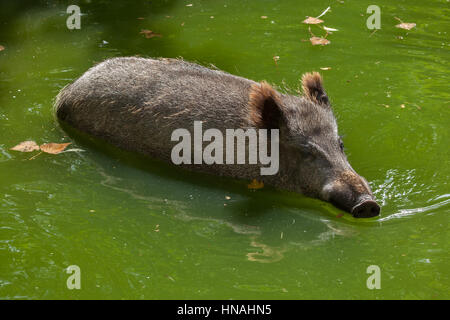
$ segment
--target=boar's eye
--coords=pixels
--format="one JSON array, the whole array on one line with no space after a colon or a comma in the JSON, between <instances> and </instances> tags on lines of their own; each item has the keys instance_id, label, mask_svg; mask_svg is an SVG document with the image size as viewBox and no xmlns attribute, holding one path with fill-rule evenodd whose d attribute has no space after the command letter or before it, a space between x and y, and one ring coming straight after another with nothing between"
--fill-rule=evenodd
<instances>
[{"instance_id":1,"label":"boar's eye","mask_svg":"<svg viewBox=\"0 0 450 320\"><path fill-rule=\"evenodd\" d=\"M339 138L339 145L342 152L344 149L344 144L341 138Z\"/></svg>"}]
</instances>

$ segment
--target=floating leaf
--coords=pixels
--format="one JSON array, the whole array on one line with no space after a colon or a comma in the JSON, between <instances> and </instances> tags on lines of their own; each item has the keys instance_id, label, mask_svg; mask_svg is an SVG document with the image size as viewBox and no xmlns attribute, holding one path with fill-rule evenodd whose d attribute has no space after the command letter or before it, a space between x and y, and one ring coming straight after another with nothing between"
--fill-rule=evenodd
<instances>
[{"instance_id":1,"label":"floating leaf","mask_svg":"<svg viewBox=\"0 0 450 320\"><path fill-rule=\"evenodd\" d=\"M414 23L402 23L395 26L398 28L404 29L406 30L410 30L416 26L416 24Z\"/></svg>"},{"instance_id":2,"label":"floating leaf","mask_svg":"<svg viewBox=\"0 0 450 320\"><path fill-rule=\"evenodd\" d=\"M327 26L323 26L323 29L327 31L327 32L331 32L340 31L338 29L326 27Z\"/></svg>"},{"instance_id":3,"label":"floating leaf","mask_svg":"<svg viewBox=\"0 0 450 320\"><path fill-rule=\"evenodd\" d=\"M6 48L4 46L0 45L0 51L2 51Z\"/></svg>"},{"instance_id":4,"label":"floating leaf","mask_svg":"<svg viewBox=\"0 0 450 320\"><path fill-rule=\"evenodd\" d=\"M278 56L273 56L273 59L276 65L277 65L278 60L279 62L280 57Z\"/></svg>"},{"instance_id":5,"label":"floating leaf","mask_svg":"<svg viewBox=\"0 0 450 320\"><path fill-rule=\"evenodd\" d=\"M31 152L37 150L39 150L39 146L33 141L24 141L9 150L11 150L23 152Z\"/></svg>"},{"instance_id":6,"label":"floating leaf","mask_svg":"<svg viewBox=\"0 0 450 320\"><path fill-rule=\"evenodd\" d=\"M315 18L319 18L326 14L331 8L330 6L328 7L318 16Z\"/></svg>"},{"instance_id":7,"label":"floating leaf","mask_svg":"<svg viewBox=\"0 0 450 320\"><path fill-rule=\"evenodd\" d=\"M158 37L162 37L162 35L158 33L156 33L150 30L144 29L142 29L140 33L140 34L144 34L145 38L150 39L148 38Z\"/></svg>"},{"instance_id":8,"label":"floating leaf","mask_svg":"<svg viewBox=\"0 0 450 320\"><path fill-rule=\"evenodd\" d=\"M330 41L324 38L320 37L313 36L315 37L311 37L310 40L313 46L314 45L327 45L331 42Z\"/></svg>"},{"instance_id":9,"label":"floating leaf","mask_svg":"<svg viewBox=\"0 0 450 320\"><path fill-rule=\"evenodd\" d=\"M322 20L317 18L311 17L309 17L302 22L302 23L309 24L319 24L325 22Z\"/></svg>"},{"instance_id":10,"label":"floating leaf","mask_svg":"<svg viewBox=\"0 0 450 320\"><path fill-rule=\"evenodd\" d=\"M62 144L56 143L48 143L40 146L41 151L51 154L58 154L62 152L67 146L71 144L72 143L60 143Z\"/></svg>"},{"instance_id":11,"label":"floating leaf","mask_svg":"<svg viewBox=\"0 0 450 320\"><path fill-rule=\"evenodd\" d=\"M401 23L395 26L398 28L404 29L406 30L410 30L416 26L416 24L414 23L406 23L404 22L400 19L396 17L394 18L396 19Z\"/></svg>"},{"instance_id":12,"label":"floating leaf","mask_svg":"<svg viewBox=\"0 0 450 320\"><path fill-rule=\"evenodd\" d=\"M62 152L85 152L85 150L78 148L73 148L65 150Z\"/></svg>"},{"instance_id":13,"label":"floating leaf","mask_svg":"<svg viewBox=\"0 0 450 320\"><path fill-rule=\"evenodd\" d=\"M251 183L246 186L250 189L260 189L264 187L264 183L262 181L260 182L255 179L253 179Z\"/></svg>"}]
</instances>

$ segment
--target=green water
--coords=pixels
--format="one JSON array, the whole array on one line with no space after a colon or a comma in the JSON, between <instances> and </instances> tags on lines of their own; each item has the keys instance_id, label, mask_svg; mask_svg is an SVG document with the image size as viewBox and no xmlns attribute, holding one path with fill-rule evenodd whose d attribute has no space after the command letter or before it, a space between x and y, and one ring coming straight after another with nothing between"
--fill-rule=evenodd
<instances>
[{"instance_id":1,"label":"green water","mask_svg":"<svg viewBox=\"0 0 450 320\"><path fill-rule=\"evenodd\" d=\"M449 252L450 171L449 154L450 97L448 83L450 13L447 1L289 1L126 1L110 3L92 0L77 2L82 12L80 31L66 28L66 7L73 2L0 1L0 84L0 298L84 299L101 298L255 299L353 298L450 299ZM332 102L349 159L356 171L367 178L382 208L380 218L355 219L324 202L267 188L255 191L247 190L246 183L183 172L63 131L52 115L52 102L59 90L96 63L110 57L127 55L179 57L215 66L231 73L256 80L266 80L280 88L297 88L302 73L317 70L323 74L326 89ZM85 150L54 155L42 154L29 161L33 154L10 151L11 147L26 139L38 142L72 142L71 147ZM332 43L323 47L310 45L308 27L300 22L307 16L317 16L329 5L332 9L323 16L325 26L340 29L327 37ZM372 3L381 7L381 29L374 33L366 28L366 9ZM69 275L64 271L71 264L81 268L81 290L69 290L65 284ZM368 290L366 268L377 264L381 271L381 289ZM395 17L418 25L410 31L397 29ZM139 33L143 28L163 35L149 40ZM312 33L322 35L323 31L313 26Z\"/></svg>"}]
</instances>

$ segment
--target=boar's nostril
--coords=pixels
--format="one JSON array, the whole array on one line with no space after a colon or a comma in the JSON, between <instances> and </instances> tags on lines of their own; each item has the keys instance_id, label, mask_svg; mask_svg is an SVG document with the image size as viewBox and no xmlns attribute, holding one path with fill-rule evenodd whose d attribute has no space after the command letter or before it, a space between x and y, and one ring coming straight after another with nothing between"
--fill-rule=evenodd
<instances>
[{"instance_id":1,"label":"boar's nostril","mask_svg":"<svg viewBox=\"0 0 450 320\"><path fill-rule=\"evenodd\" d=\"M364 218L373 217L379 215L380 211L380 207L379 206L375 201L371 200L366 200L357 205L353 208L351 212L354 217L359 218Z\"/></svg>"}]
</instances>

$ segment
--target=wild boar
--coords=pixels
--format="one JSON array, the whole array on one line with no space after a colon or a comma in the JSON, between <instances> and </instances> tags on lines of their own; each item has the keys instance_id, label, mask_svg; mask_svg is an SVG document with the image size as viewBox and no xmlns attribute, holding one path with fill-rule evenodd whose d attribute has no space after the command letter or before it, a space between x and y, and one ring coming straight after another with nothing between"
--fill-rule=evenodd
<instances>
[{"instance_id":1,"label":"wild boar","mask_svg":"<svg viewBox=\"0 0 450 320\"><path fill-rule=\"evenodd\" d=\"M327 201L357 217L371 217L379 215L380 209L366 180L355 172L347 160L328 97L323 87L321 76L317 72L302 75L303 96L297 96L281 93L265 82L260 83L218 70L208 68L179 59L150 59L134 57L122 57L107 60L91 68L79 78L61 90L55 101L55 109L58 119L82 131L105 140L119 147L173 163L174 130L185 128L183 132L194 133L194 123L200 123L204 129L216 129L225 134L228 129L270 129L269 136L279 132L279 168L274 175L260 175L261 163L242 163L238 164L189 162L180 165L192 170L197 170L218 175L250 180L255 178L275 187L295 192ZM274 145L266 145L267 149L273 151Z\"/></svg>"}]
</instances>

